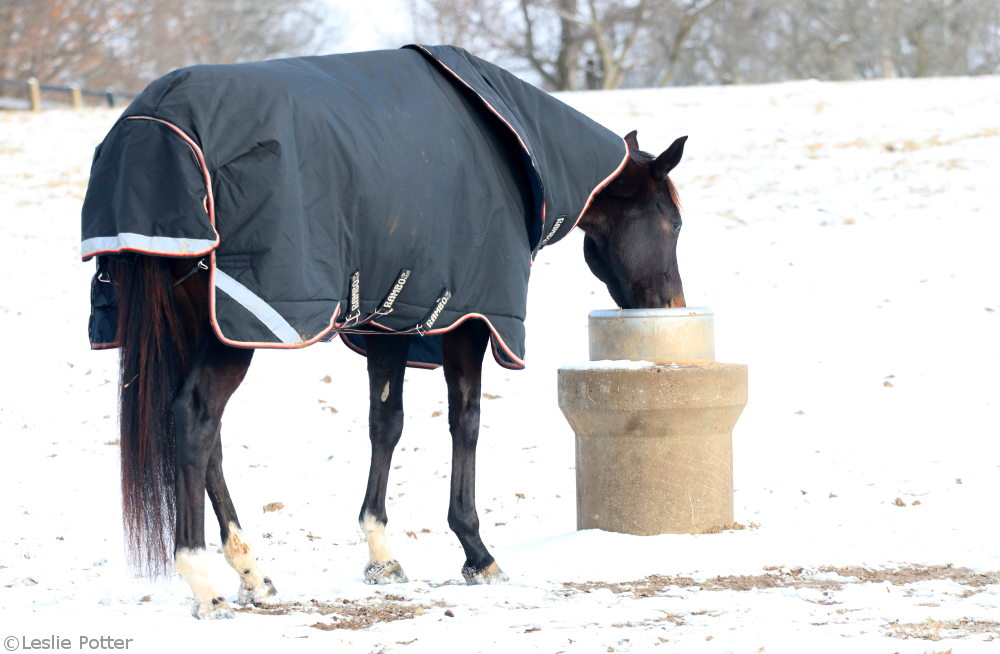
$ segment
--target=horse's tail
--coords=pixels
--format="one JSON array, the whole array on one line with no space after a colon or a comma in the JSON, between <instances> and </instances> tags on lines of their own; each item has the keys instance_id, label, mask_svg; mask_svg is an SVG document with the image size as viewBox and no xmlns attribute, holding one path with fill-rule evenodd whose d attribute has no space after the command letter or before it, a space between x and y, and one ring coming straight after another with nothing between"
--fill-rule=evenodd
<instances>
[{"instance_id":1,"label":"horse's tail","mask_svg":"<svg viewBox=\"0 0 1000 654\"><path fill-rule=\"evenodd\" d=\"M129 564L148 577L168 572L173 555L176 506L173 400L189 368L193 337L178 316L169 261L161 257L139 256L132 259L115 260L110 274L118 286L118 340L120 347L120 439L123 518Z\"/></svg>"}]
</instances>

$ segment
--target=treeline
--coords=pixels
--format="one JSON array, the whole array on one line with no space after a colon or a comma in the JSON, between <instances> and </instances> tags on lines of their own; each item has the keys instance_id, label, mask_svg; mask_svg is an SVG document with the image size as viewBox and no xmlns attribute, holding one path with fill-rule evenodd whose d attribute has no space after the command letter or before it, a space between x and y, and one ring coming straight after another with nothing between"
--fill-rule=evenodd
<instances>
[{"instance_id":1,"label":"treeline","mask_svg":"<svg viewBox=\"0 0 1000 654\"><path fill-rule=\"evenodd\" d=\"M1000 3L995 0L578 0L411 0L415 29L422 40L457 43L541 80L550 89L642 87L671 85L751 83L809 78L830 80L1000 73Z\"/></svg>"},{"instance_id":2,"label":"treeline","mask_svg":"<svg viewBox=\"0 0 1000 654\"><path fill-rule=\"evenodd\" d=\"M996 0L586 0L394 0L368 0L374 15L392 5L407 10L412 18L412 40L427 43L454 43L507 67L551 90L747 83L813 78L828 80L1000 73L1000 2ZM221 63L336 51L343 32L329 3L319 0L0 0L0 78L26 79L33 76L47 83L138 92L152 79L180 66L201 63ZM395 47L402 43L372 43L373 47Z\"/></svg>"}]
</instances>

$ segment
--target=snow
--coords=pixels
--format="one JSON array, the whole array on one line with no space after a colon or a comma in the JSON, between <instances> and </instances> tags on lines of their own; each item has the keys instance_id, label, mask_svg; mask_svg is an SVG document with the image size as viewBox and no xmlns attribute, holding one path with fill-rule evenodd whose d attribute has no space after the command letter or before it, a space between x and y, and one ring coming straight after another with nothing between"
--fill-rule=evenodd
<instances>
[{"instance_id":1,"label":"snow","mask_svg":"<svg viewBox=\"0 0 1000 654\"><path fill-rule=\"evenodd\" d=\"M612 302L582 261L580 233L543 252L534 265L527 331L528 370L515 373L487 363L477 493L484 538L511 581L498 587L467 587L459 581L463 555L446 522L450 452L441 372L407 373L407 422L390 481L388 538L412 583L374 588L362 583L366 552L357 524L368 460L365 361L336 343L293 352L260 352L225 418L226 472L242 522L289 610L285 615L238 613L235 620L202 624L188 615L187 587L177 578L154 582L132 577L123 564L115 425L116 354L87 350L89 266L79 263L78 219L92 151L116 115L106 110L0 113L0 231L5 259L0 275L0 326L3 336L0 576L0 637L39 638L122 638L137 652L260 650L379 652L646 652L994 652L1000 633L1000 534L995 517L1000 488L1000 310L997 208L1000 204L1000 77L586 92L562 97L621 134L637 127L641 145L656 152L684 133L691 137L674 177L686 209L679 253L687 300L715 310L717 359L750 365L750 401L734 432L736 521L745 528L707 535L633 536L575 529L574 442L556 403L556 369L587 359L587 313ZM220 553L212 557L212 576L233 600L239 583ZM328 627L370 614L376 624L355 630ZM213 517L208 519L211 552L219 546Z\"/></svg>"}]
</instances>

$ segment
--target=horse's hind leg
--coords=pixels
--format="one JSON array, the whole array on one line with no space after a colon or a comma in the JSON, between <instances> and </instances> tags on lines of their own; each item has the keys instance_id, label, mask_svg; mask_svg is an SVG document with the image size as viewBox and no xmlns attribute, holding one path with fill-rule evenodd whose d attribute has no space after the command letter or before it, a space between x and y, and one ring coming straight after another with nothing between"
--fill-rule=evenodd
<instances>
[{"instance_id":1,"label":"horse's hind leg","mask_svg":"<svg viewBox=\"0 0 1000 654\"><path fill-rule=\"evenodd\" d=\"M209 579L207 568L204 528L204 507L209 465L219 439L222 413L228 400L242 381L250 363L253 350L241 350L225 346L209 335L200 344L190 373L174 401L176 476L176 503L175 568L189 584L195 597L193 613L196 617L210 619L234 617L223 595L215 590Z\"/></svg>"},{"instance_id":2,"label":"horse's hind leg","mask_svg":"<svg viewBox=\"0 0 1000 654\"><path fill-rule=\"evenodd\" d=\"M392 455L403 429L403 408L402 397L406 358L409 346L409 336L370 335L366 338L370 392L369 431L372 449L370 469L366 493L359 519L369 547L369 561L364 572L366 581L372 585L407 581L407 577L389 549L385 533L387 521L385 502Z\"/></svg>"},{"instance_id":3,"label":"horse's hind leg","mask_svg":"<svg viewBox=\"0 0 1000 654\"><path fill-rule=\"evenodd\" d=\"M448 389L449 423L453 444L453 453L450 503L447 522L457 536L467 556L462 572L467 584L488 584L504 582L507 578L485 546L479 534L479 521L475 504L475 466L480 417L481 379L483 357L489 338L489 329L481 320L470 320L444 336L444 371Z\"/></svg>"},{"instance_id":4,"label":"horse's hind leg","mask_svg":"<svg viewBox=\"0 0 1000 654\"><path fill-rule=\"evenodd\" d=\"M263 573L251 546L244 536L223 475L221 436L217 434L215 447L209 461L206 479L206 489L220 526L224 554L227 561L239 574L241 582L238 598L238 604L266 605L276 594L276 590L270 578Z\"/></svg>"}]
</instances>

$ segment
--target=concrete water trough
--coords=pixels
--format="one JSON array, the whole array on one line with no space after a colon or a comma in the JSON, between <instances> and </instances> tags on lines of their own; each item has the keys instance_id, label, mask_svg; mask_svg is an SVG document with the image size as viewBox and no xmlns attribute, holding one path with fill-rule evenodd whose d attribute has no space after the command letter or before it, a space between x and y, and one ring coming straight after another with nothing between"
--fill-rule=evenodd
<instances>
[{"instance_id":1,"label":"concrete water trough","mask_svg":"<svg viewBox=\"0 0 1000 654\"><path fill-rule=\"evenodd\" d=\"M558 369L559 406L576 434L577 529L593 528L640 535L668 533L705 533L733 524L733 494L732 431L747 401L747 366L715 362L713 311L700 308L593 311L589 316L590 363Z\"/></svg>"}]
</instances>

